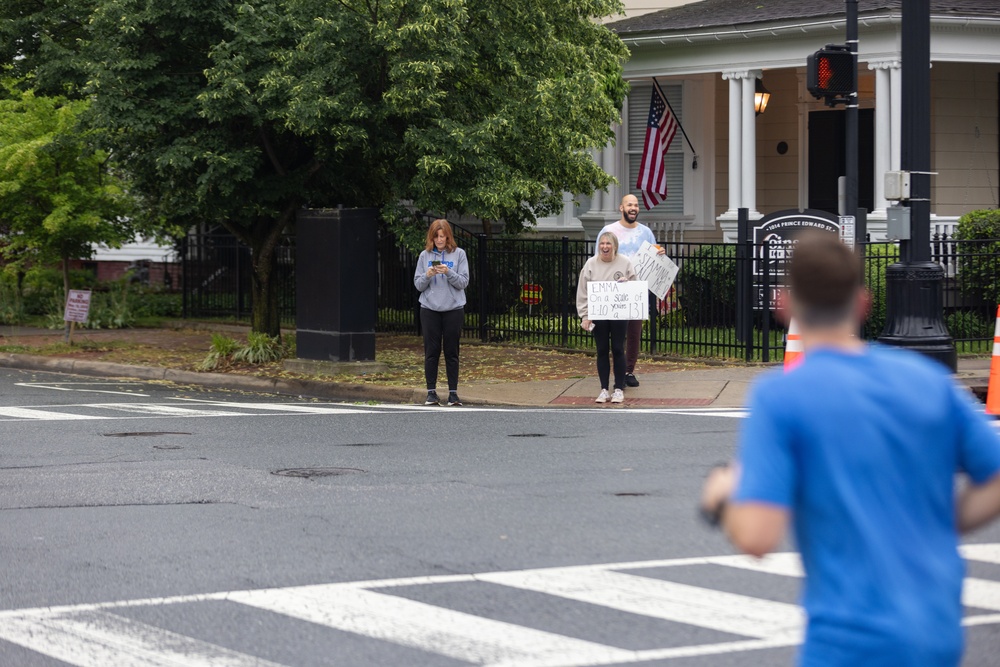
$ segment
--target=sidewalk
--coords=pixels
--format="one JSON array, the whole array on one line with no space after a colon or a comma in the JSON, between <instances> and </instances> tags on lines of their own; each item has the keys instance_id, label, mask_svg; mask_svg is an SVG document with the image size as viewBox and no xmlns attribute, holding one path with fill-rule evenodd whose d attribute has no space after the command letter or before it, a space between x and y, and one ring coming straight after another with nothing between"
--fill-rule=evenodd
<instances>
[{"instance_id":1,"label":"sidewalk","mask_svg":"<svg viewBox=\"0 0 1000 667\"><path fill-rule=\"evenodd\" d=\"M263 378L229 373L204 373L160 367L141 366L73 358L72 354L58 356L0 353L0 367L106 377L116 377L166 381L190 385L358 402L423 403L424 389L372 384L351 384L320 379L299 380L276 377ZM766 370L765 366L727 365L711 368L642 373L637 370L640 387L626 389L626 402L621 406L606 404L606 409L629 408L744 408L749 386L755 377ZM593 401L600 388L595 376L578 378L516 382L474 381L461 383L460 394L466 405L506 406L567 407L577 406L596 407ZM989 374L990 358L960 359L956 378L984 399ZM18 327L0 327L0 344L28 337L60 337L62 332ZM144 330L127 329L98 332L102 339L132 341L142 337Z\"/></svg>"}]
</instances>

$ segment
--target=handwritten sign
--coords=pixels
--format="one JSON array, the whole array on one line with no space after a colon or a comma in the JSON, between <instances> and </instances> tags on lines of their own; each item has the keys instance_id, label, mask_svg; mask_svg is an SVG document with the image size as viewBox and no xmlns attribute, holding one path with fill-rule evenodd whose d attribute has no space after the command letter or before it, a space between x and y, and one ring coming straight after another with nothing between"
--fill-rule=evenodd
<instances>
[{"instance_id":1,"label":"handwritten sign","mask_svg":"<svg viewBox=\"0 0 1000 667\"><path fill-rule=\"evenodd\" d=\"M86 323L89 312L91 290L69 290L69 292L64 311L64 321L71 322Z\"/></svg>"},{"instance_id":2,"label":"handwritten sign","mask_svg":"<svg viewBox=\"0 0 1000 667\"><path fill-rule=\"evenodd\" d=\"M665 298L671 288L679 270L678 266L665 255L659 255L657 248L645 241L632 259L634 269L639 280L648 282L649 290L661 300Z\"/></svg>"},{"instance_id":3,"label":"handwritten sign","mask_svg":"<svg viewBox=\"0 0 1000 667\"><path fill-rule=\"evenodd\" d=\"M588 283L588 319L595 321L600 320L641 320L648 319L648 284L644 281L617 282L613 281L593 281Z\"/></svg>"}]
</instances>

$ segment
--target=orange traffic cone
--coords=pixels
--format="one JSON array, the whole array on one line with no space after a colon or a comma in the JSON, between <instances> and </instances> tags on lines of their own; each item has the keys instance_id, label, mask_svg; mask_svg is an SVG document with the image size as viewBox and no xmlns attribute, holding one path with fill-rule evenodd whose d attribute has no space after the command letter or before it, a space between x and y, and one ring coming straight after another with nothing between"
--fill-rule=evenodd
<instances>
[{"instance_id":1,"label":"orange traffic cone","mask_svg":"<svg viewBox=\"0 0 1000 667\"><path fill-rule=\"evenodd\" d=\"M998 307L990 370L985 413L992 415L1000 415L1000 307Z\"/></svg>"},{"instance_id":2,"label":"orange traffic cone","mask_svg":"<svg viewBox=\"0 0 1000 667\"><path fill-rule=\"evenodd\" d=\"M789 325L786 337L786 343L784 353L784 371L788 372L802 361L804 352L803 345L800 336L798 326L794 319L790 319ZM1000 367L997 371L1000 372Z\"/></svg>"}]
</instances>

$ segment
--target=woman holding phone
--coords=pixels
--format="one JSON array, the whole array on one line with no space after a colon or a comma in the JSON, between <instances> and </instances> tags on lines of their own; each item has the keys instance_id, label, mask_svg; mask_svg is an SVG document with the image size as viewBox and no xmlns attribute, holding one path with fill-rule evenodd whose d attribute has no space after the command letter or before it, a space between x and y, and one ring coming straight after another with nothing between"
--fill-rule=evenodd
<instances>
[{"instance_id":1,"label":"woman holding phone","mask_svg":"<svg viewBox=\"0 0 1000 667\"><path fill-rule=\"evenodd\" d=\"M414 279L415 288L420 292L420 321L423 334L425 357L424 367L427 392L425 405L440 405L436 389L440 358L443 346L449 393L447 404L451 406L462 406L457 391L459 372L459 340L464 320L465 290L469 282L469 270L466 254L455 242L451 226L445 219L432 221L427 233L426 244L418 259Z\"/></svg>"},{"instance_id":2,"label":"woman holding phone","mask_svg":"<svg viewBox=\"0 0 1000 667\"><path fill-rule=\"evenodd\" d=\"M627 257L618 254L618 238L611 232L603 232L598 239L598 253L587 261L580 273L577 294L577 306L582 328L594 334L597 351L597 368L602 390L594 402L605 403L609 400L613 403L623 403L626 371L625 342L628 320L589 320L588 315L588 283L595 281L611 281L622 282L635 280L636 276L632 263ZM614 375L614 390L610 397L608 392L611 367L608 357L609 348L613 359Z\"/></svg>"}]
</instances>

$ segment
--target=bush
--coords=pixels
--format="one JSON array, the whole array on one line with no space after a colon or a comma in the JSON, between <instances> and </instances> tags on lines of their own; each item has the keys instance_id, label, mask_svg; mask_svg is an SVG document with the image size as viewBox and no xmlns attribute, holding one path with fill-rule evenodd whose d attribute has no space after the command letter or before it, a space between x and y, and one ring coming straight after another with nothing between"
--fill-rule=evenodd
<instances>
[{"instance_id":1,"label":"bush","mask_svg":"<svg viewBox=\"0 0 1000 667\"><path fill-rule=\"evenodd\" d=\"M702 245L689 257L684 260L677 279L677 288L686 323L690 326L701 327L734 326L736 318L736 285L737 279L736 244Z\"/></svg>"},{"instance_id":2,"label":"bush","mask_svg":"<svg viewBox=\"0 0 1000 667\"><path fill-rule=\"evenodd\" d=\"M285 356L285 349L282 345L279 336L272 337L264 333L258 332L249 332L248 341L246 345L235 351L232 355L233 361L257 364L280 360Z\"/></svg>"},{"instance_id":3,"label":"bush","mask_svg":"<svg viewBox=\"0 0 1000 667\"><path fill-rule=\"evenodd\" d=\"M993 337L995 325L995 321L991 321L978 313L965 311L958 311L947 316L946 325L951 336L957 340L980 339L988 339Z\"/></svg>"},{"instance_id":4,"label":"bush","mask_svg":"<svg viewBox=\"0 0 1000 667\"><path fill-rule=\"evenodd\" d=\"M962 296L969 300L974 307L981 308L986 312L1000 302L1000 209L972 210L959 218L956 239L965 241L961 244L958 259L958 270L960 277L960 289Z\"/></svg>"},{"instance_id":5,"label":"bush","mask_svg":"<svg viewBox=\"0 0 1000 667\"><path fill-rule=\"evenodd\" d=\"M871 309L863 328L864 338L870 340L877 338L884 330L887 317L886 270L888 266L899 262L899 249L897 245L890 243L868 244L866 251L865 272L865 284L871 296Z\"/></svg>"},{"instance_id":6,"label":"bush","mask_svg":"<svg viewBox=\"0 0 1000 667\"><path fill-rule=\"evenodd\" d=\"M219 334L213 334L211 346L207 357L201 363L198 368L205 371L213 370L222 365L229 365L232 355L239 349L240 345L235 339Z\"/></svg>"}]
</instances>

